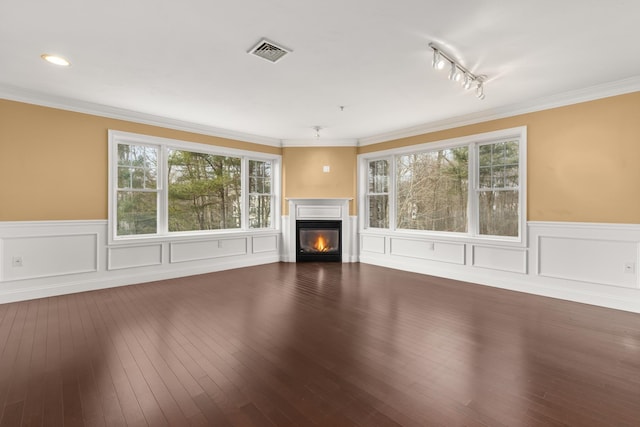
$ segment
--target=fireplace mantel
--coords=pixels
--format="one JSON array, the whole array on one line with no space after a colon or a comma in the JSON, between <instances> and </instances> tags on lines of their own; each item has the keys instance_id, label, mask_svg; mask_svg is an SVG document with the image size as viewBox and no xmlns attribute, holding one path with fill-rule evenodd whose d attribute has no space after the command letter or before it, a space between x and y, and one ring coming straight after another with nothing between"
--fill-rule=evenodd
<instances>
[{"instance_id":1,"label":"fireplace mantel","mask_svg":"<svg viewBox=\"0 0 640 427\"><path fill-rule=\"evenodd\" d=\"M289 223L283 237L287 251L287 261L291 262L295 262L296 258L295 248L296 224L297 220L342 220L342 262L350 262L349 255L351 252L350 244L352 230L349 215L349 203L353 198L286 198L289 206Z\"/></svg>"}]
</instances>

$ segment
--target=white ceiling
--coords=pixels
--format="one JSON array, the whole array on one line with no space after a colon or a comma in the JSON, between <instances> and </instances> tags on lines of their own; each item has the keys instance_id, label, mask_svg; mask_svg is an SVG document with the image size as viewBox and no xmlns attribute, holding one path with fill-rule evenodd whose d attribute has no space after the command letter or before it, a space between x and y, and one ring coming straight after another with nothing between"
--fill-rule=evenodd
<instances>
[{"instance_id":1,"label":"white ceiling","mask_svg":"<svg viewBox=\"0 0 640 427\"><path fill-rule=\"evenodd\" d=\"M477 116L524 103L534 103L562 94L640 77L640 0L415 0L250 0L230 2L207 0L56 0L1 0L0 9L0 93L26 93L129 110L197 125L281 140L313 140L316 126L321 126L321 140L355 140L455 118ZM488 75L483 102L447 78L447 72L432 70L430 41L438 44L472 72ZM247 53L263 36L294 51L275 65ZM39 59L42 53L58 53L73 61L70 68L58 68Z\"/></svg>"}]
</instances>

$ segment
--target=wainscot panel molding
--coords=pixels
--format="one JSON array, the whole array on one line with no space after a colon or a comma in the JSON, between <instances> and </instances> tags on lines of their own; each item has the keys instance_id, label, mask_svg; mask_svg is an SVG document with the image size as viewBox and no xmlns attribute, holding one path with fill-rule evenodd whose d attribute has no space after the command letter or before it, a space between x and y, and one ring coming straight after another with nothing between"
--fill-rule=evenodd
<instances>
[{"instance_id":1,"label":"wainscot panel molding","mask_svg":"<svg viewBox=\"0 0 640 427\"><path fill-rule=\"evenodd\" d=\"M275 235L269 236L256 236L252 237L252 250L253 254L258 253L273 252L278 251L279 245L278 247L279 236Z\"/></svg>"},{"instance_id":2,"label":"wainscot panel molding","mask_svg":"<svg viewBox=\"0 0 640 427\"><path fill-rule=\"evenodd\" d=\"M219 239L192 241L176 242L170 242L170 263L194 261L237 255L243 255L247 253L247 237L232 239Z\"/></svg>"},{"instance_id":3,"label":"wainscot panel molding","mask_svg":"<svg viewBox=\"0 0 640 427\"><path fill-rule=\"evenodd\" d=\"M192 239L166 240L151 239L147 242L123 243L111 246L107 245L107 221L26 221L22 222L0 222L0 303L4 303L167 279L280 261L279 244L280 234L279 230L240 233L236 236L210 237L197 236Z\"/></svg>"},{"instance_id":4,"label":"wainscot panel molding","mask_svg":"<svg viewBox=\"0 0 640 427\"><path fill-rule=\"evenodd\" d=\"M161 265L163 258L163 244L151 244L151 245L108 247L108 269L113 270L148 266Z\"/></svg>"},{"instance_id":5,"label":"wainscot panel molding","mask_svg":"<svg viewBox=\"0 0 640 427\"><path fill-rule=\"evenodd\" d=\"M521 248L505 248L493 246L475 245L471 245L472 255L472 265L475 267L506 271L523 274L527 274L527 264L528 250Z\"/></svg>"},{"instance_id":6,"label":"wainscot panel molding","mask_svg":"<svg viewBox=\"0 0 640 427\"><path fill-rule=\"evenodd\" d=\"M465 243L438 242L420 239L414 239L395 237L390 237L390 254L396 256L438 261L465 265Z\"/></svg>"},{"instance_id":7,"label":"wainscot panel molding","mask_svg":"<svg viewBox=\"0 0 640 427\"><path fill-rule=\"evenodd\" d=\"M640 283L638 269L640 262L640 224L607 224L544 222L529 222L527 227L528 247L505 246L497 242L443 242L424 236L378 230L360 230L360 262L366 263L523 292L640 313ZM437 256L438 249L446 249Z\"/></svg>"}]
</instances>

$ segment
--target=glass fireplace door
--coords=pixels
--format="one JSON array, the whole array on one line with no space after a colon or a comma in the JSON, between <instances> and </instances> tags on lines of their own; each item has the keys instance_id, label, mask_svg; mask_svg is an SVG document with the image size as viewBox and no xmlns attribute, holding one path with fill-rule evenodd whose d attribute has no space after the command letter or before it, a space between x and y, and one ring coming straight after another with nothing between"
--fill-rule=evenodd
<instances>
[{"instance_id":1,"label":"glass fireplace door","mask_svg":"<svg viewBox=\"0 0 640 427\"><path fill-rule=\"evenodd\" d=\"M341 246L341 221L297 221L296 225L297 235L296 237L297 241L296 247L297 251L296 261L342 261Z\"/></svg>"}]
</instances>

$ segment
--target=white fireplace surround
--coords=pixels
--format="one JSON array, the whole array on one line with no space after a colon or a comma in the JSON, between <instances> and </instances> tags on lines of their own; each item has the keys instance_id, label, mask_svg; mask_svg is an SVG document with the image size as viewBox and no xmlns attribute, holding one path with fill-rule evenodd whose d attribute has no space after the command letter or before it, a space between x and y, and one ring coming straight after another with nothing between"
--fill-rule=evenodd
<instances>
[{"instance_id":1,"label":"white fireplace surround","mask_svg":"<svg viewBox=\"0 0 640 427\"><path fill-rule=\"evenodd\" d=\"M296 262L296 220L340 220L342 223L342 233L341 237L342 247L342 262L352 262L352 242L355 240L352 235L356 230L352 226L349 215L349 202L352 198L288 198L289 210L289 219L288 224L283 224L283 240L286 257L285 261L292 262Z\"/></svg>"}]
</instances>

